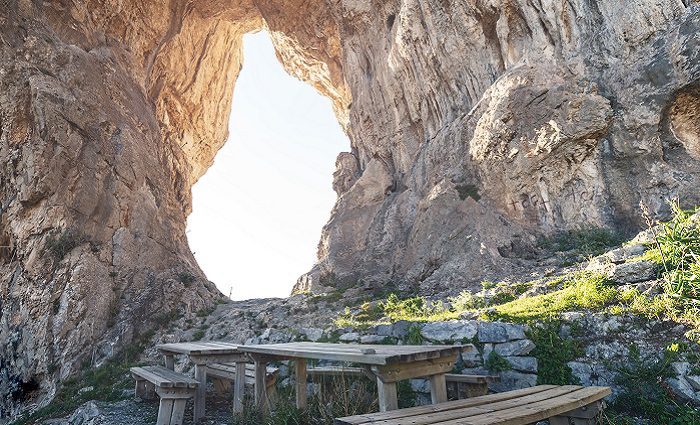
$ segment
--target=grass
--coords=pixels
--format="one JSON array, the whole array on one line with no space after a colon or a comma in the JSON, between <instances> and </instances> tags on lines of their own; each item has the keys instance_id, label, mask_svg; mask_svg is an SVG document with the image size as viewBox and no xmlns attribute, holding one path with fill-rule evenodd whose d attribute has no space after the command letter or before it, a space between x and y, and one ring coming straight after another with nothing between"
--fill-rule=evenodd
<instances>
[{"instance_id":1,"label":"grass","mask_svg":"<svg viewBox=\"0 0 700 425\"><path fill-rule=\"evenodd\" d=\"M279 388L277 396L268 414L249 401L243 413L235 414L231 424L238 425L332 425L334 418L355 415L378 410L376 386L367 379L342 376L323 378L319 383L320 387L319 391L309 397L307 409L296 409L294 394L291 388Z\"/></svg>"},{"instance_id":2,"label":"grass","mask_svg":"<svg viewBox=\"0 0 700 425\"><path fill-rule=\"evenodd\" d=\"M490 310L486 311L483 315L485 319L510 321L521 323L527 323L539 320L550 320L557 317L561 313L570 311L591 310L600 310L617 299L618 289L609 286L606 276L600 273L582 271L571 274L563 282L564 288L557 291L532 297L522 298L499 305Z\"/></svg>"},{"instance_id":3,"label":"grass","mask_svg":"<svg viewBox=\"0 0 700 425\"><path fill-rule=\"evenodd\" d=\"M153 334L149 333L143 335L137 342L123 350L116 356L108 361L102 366L98 368L84 367L77 376L63 382L50 404L13 422L12 425L23 425L36 424L46 419L65 416L71 413L83 404L91 400L95 400L107 402L114 402L130 398L124 391L133 385L129 368L135 365L140 355Z\"/></svg>"}]
</instances>

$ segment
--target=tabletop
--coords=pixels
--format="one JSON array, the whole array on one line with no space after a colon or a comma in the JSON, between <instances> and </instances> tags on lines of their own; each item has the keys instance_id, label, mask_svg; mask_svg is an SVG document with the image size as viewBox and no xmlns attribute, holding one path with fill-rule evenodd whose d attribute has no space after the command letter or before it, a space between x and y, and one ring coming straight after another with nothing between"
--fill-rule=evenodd
<instances>
[{"instance_id":1,"label":"tabletop","mask_svg":"<svg viewBox=\"0 0 700 425\"><path fill-rule=\"evenodd\" d=\"M209 341L207 342L190 342L176 343L160 344L155 347L162 352L190 355L217 355L238 354L242 351L238 350L241 346L233 343Z\"/></svg>"},{"instance_id":2,"label":"tabletop","mask_svg":"<svg viewBox=\"0 0 700 425\"><path fill-rule=\"evenodd\" d=\"M327 343L297 342L299 343L292 343L261 345L247 345L237 347L241 352L287 358L302 358L324 360L344 361L370 365L384 365L395 363L412 362L439 358L456 354L461 351L471 350L476 348L470 345L461 346L457 345L389 345L349 344Z\"/></svg>"}]
</instances>

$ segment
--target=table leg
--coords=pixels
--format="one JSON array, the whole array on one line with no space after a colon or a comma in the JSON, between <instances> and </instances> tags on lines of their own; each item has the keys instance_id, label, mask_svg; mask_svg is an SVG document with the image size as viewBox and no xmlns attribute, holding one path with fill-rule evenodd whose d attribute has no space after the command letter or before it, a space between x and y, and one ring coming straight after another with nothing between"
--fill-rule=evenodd
<instances>
[{"instance_id":1,"label":"table leg","mask_svg":"<svg viewBox=\"0 0 700 425\"><path fill-rule=\"evenodd\" d=\"M166 354L164 355L165 359L165 366L167 369L174 370L174 355L170 354Z\"/></svg>"},{"instance_id":2,"label":"table leg","mask_svg":"<svg viewBox=\"0 0 700 425\"><path fill-rule=\"evenodd\" d=\"M267 398L266 385L266 376L267 362L262 359L255 359L255 402L261 409L266 409L268 402Z\"/></svg>"},{"instance_id":3,"label":"table leg","mask_svg":"<svg viewBox=\"0 0 700 425\"><path fill-rule=\"evenodd\" d=\"M398 401L397 386L396 382L389 382L385 383L379 378L377 378L378 395L379 403L379 408L380 412L384 412L398 409Z\"/></svg>"},{"instance_id":4,"label":"table leg","mask_svg":"<svg viewBox=\"0 0 700 425\"><path fill-rule=\"evenodd\" d=\"M195 378L199 383L194 399L194 412L193 417L195 423L205 417L205 401L207 377L206 364L195 364Z\"/></svg>"},{"instance_id":5,"label":"table leg","mask_svg":"<svg viewBox=\"0 0 700 425\"><path fill-rule=\"evenodd\" d=\"M430 380L431 396L432 404L442 403L447 401L447 390L446 383L445 374L438 374L430 376Z\"/></svg>"},{"instance_id":6,"label":"table leg","mask_svg":"<svg viewBox=\"0 0 700 425\"><path fill-rule=\"evenodd\" d=\"M245 388L245 369L246 363L240 362L236 362L236 372L234 384L234 412L238 413L243 411L243 404Z\"/></svg>"},{"instance_id":7,"label":"table leg","mask_svg":"<svg viewBox=\"0 0 700 425\"><path fill-rule=\"evenodd\" d=\"M307 407L307 370L306 359L296 359L295 362L296 384L296 405L298 409L303 409Z\"/></svg>"}]
</instances>

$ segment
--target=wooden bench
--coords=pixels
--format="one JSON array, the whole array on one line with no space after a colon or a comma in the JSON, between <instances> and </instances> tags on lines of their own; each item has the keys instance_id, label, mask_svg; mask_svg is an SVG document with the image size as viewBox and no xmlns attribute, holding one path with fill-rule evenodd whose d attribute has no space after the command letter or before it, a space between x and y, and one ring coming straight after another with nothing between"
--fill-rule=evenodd
<instances>
[{"instance_id":1,"label":"wooden bench","mask_svg":"<svg viewBox=\"0 0 700 425\"><path fill-rule=\"evenodd\" d=\"M445 374L448 390L452 395L454 399L471 398L488 394L488 383L500 380L500 376L478 375ZM365 369L356 367L321 366L307 369L307 375L320 377L331 376L342 376L359 377L364 376L373 381L374 376Z\"/></svg>"},{"instance_id":2,"label":"wooden bench","mask_svg":"<svg viewBox=\"0 0 700 425\"><path fill-rule=\"evenodd\" d=\"M159 366L147 366L143 367L134 367L130 369L136 383L135 394L143 399L152 399L154 391L160 398L160 403L157 421L157 425L182 425L184 416L186 401L194 396L199 383L195 380L187 376Z\"/></svg>"},{"instance_id":3,"label":"wooden bench","mask_svg":"<svg viewBox=\"0 0 700 425\"><path fill-rule=\"evenodd\" d=\"M213 380L215 390L220 393L228 393L231 389L231 384L236 382L236 363L212 363L207 365L207 376L214 378ZM267 367L267 372L265 378L266 389L270 395L275 393L276 383L279 369L274 367ZM254 386L255 382L255 366L251 363L245 363L245 380L244 385L250 386Z\"/></svg>"},{"instance_id":4,"label":"wooden bench","mask_svg":"<svg viewBox=\"0 0 700 425\"><path fill-rule=\"evenodd\" d=\"M367 414L335 419L335 425L366 425L380 423L384 425L428 425L432 424L451 425L523 425L535 423L542 420L549 419L551 425L594 425L598 423L604 407L603 399L612 393L609 387L592 387L541 385L530 388L431 405L371 414Z\"/></svg>"}]
</instances>

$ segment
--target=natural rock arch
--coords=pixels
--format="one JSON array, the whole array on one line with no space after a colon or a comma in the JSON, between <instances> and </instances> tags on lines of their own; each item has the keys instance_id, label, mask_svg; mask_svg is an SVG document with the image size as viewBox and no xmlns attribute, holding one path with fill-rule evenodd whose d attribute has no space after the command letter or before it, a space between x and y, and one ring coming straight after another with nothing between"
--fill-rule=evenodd
<instances>
[{"instance_id":1,"label":"natural rock arch","mask_svg":"<svg viewBox=\"0 0 700 425\"><path fill-rule=\"evenodd\" d=\"M382 2L318 0L224 2L219 0L153 2L8 0L0 13L0 293L0 342L0 390L22 402L36 382L47 392L56 381L71 374L83 360L108 357L152 323L154 317L174 310L193 311L212 304L221 294L205 280L187 246L184 231L192 184L204 173L225 140L231 90L241 64L240 44L244 33L268 27L285 68L333 99L335 112L351 138L353 152L341 155L335 185L340 197L319 244L319 264L299 281L299 289L391 283L430 291L473 285L490 273L519 268L517 258L536 234L585 225L634 227L640 224L637 206L642 200L656 213L663 211L665 197L680 195L689 203L698 203L698 164L664 158L659 125L677 90L700 79L700 13L693 1L639 1L621 6L614 2L546 1L536 8L528 2L393 0Z\"/></svg>"}]
</instances>

